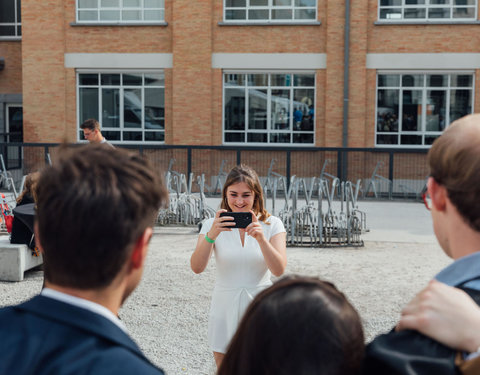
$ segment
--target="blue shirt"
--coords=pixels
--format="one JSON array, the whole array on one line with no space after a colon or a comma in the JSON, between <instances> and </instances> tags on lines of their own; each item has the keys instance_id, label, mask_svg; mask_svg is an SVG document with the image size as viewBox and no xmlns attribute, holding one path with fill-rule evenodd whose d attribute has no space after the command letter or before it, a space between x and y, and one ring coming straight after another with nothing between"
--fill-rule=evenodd
<instances>
[{"instance_id":1,"label":"blue shirt","mask_svg":"<svg viewBox=\"0 0 480 375\"><path fill-rule=\"evenodd\" d=\"M436 275L435 279L450 286L456 286L460 284L465 284L462 286L476 290L480 290L480 280L467 281L476 278L480 278L480 251L471 254L460 258L451 264Z\"/></svg>"}]
</instances>

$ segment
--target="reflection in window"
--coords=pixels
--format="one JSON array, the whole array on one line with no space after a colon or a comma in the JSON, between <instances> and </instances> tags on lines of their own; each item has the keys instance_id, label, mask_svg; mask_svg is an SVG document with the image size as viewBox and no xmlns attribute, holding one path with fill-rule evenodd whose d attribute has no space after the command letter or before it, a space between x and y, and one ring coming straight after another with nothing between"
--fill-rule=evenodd
<instances>
[{"instance_id":1,"label":"reflection in window","mask_svg":"<svg viewBox=\"0 0 480 375\"><path fill-rule=\"evenodd\" d=\"M228 0L224 0L224 21L264 22L266 21L279 22L309 22L317 20L317 0Z\"/></svg>"},{"instance_id":2,"label":"reflection in window","mask_svg":"<svg viewBox=\"0 0 480 375\"><path fill-rule=\"evenodd\" d=\"M102 133L109 140L122 142L163 142L165 122L164 117L164 72L150 73L121 74L99 73L78 73L78 97L79 125L89 118L99 119L102 127ZM84 139L80 131L79 140Z\"/></svg>"},{"instance_id":3,"label":"reflection in window","mask_svg":"<svg viewBox=\"0 0 480 375\"><path fill-rule=\"evenodd\" d=\"M314 144L314 124L315 74L273 74L261 73L253 74L224 74L224 143L294 144Z\"/></svg>"},{"instance_id":4,"label":"reflection in window","mask_svg":"<svg viewBox=\"0 0 480 375\"><path fill-rule=\"evenodd\" d=\"M443 1L423 0L379 0L378 15L379 19L383 21L420 21L432 20L436 21L449 20L475 20L477 12L477 0L447 0Z\"/></svg>"},{"instance_id":5,"label":"reflection in window","mask_svg":"<svg viewBox=\"0 0 480 375\"><path fill-rule=\"evenodd\" d=\"M385 145L428 146L439 136L449 123L472 112L473 104L473 74L439 74L417 73L415 74L378 74L377 79L376 136L376 145Z\"/></svg>"}]
</instances>

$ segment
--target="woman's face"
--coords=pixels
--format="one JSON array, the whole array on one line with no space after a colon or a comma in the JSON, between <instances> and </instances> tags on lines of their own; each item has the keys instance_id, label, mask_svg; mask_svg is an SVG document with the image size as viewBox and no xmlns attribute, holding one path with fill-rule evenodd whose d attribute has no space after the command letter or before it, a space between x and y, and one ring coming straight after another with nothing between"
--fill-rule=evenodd
<instances>
[{"instance_id":1,"label":"woman's face","mask_svg":"<svg viewBox=\"0 0 480 375\"><path fill-rule=\"evenodd\" d=\"M228 205L233 212L247 212L253 208L254 201L255 195L253 191L249 188L247 184L243 182L238 182L240 183L233 184L228 187L226 193L227 201Z\"/></svg>"}]
</instances>

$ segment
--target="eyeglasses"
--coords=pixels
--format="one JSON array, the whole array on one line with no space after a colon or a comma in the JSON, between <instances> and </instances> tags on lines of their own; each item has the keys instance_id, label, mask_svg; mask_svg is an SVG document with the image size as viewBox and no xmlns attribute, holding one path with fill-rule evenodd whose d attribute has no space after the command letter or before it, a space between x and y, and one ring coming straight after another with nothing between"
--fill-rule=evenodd
<instances>
[{"instance_id":1,"label":"eyeglasses","mask_svg":"<svg viewBox=\"0 0 480 375\"><path fill-rule=\"evenodd\" d=\"M430 210L431 210L432 206L432 201L430 196L428 192L429 191L427 191L422 194L422 198L427 209Z\"/></svg>"},{"instance_id":2,"label":"eyeglasses","mask_svg":"<svg viewBox=\"0 0 480 375\"><path fill-rule=\"evenodd\" d=\"M88 132L84 130L84 138L88 138L89 137L95 133L95 131L90 131Z\"/></svg>"}]
</instances>

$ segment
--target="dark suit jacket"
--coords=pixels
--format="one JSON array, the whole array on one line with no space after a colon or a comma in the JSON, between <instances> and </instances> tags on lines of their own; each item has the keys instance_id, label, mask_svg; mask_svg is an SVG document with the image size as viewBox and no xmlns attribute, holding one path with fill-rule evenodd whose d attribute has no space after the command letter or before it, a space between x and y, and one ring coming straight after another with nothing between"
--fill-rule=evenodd
<instances>
[{"instance_id":1,"label":"dark suit jacket","mask_svg":"<svg viewBox=\"0 0 480 375\"><path fill-rule=\"evenodd\" d=\"M137 345L116 325L104 317L87 310L43 296L38 296L22 304L0 309L0 374L35 375L57 374L61 375L76 374L127 374L131 375L150 374L160 375L164 372L152 364L142 353Z\"/></svg>"}]
</instances>

